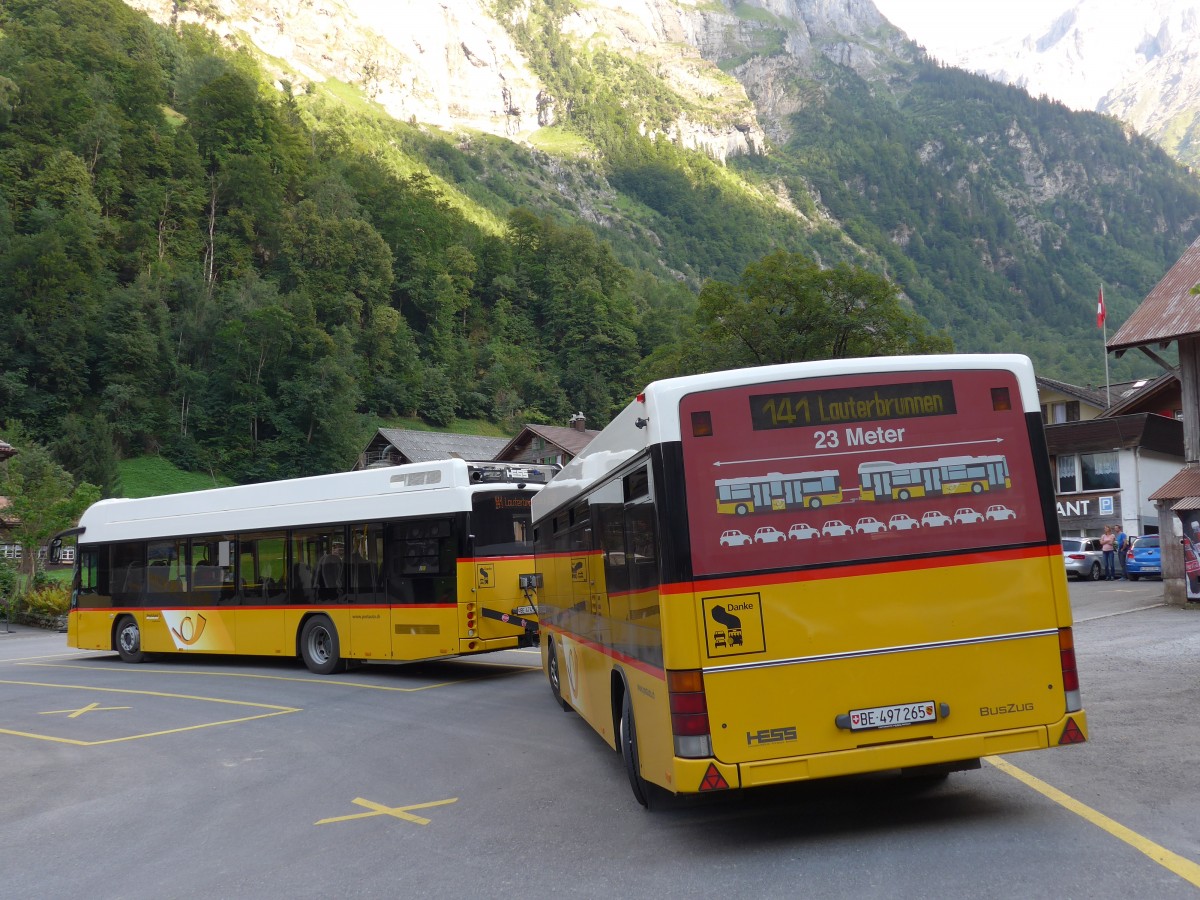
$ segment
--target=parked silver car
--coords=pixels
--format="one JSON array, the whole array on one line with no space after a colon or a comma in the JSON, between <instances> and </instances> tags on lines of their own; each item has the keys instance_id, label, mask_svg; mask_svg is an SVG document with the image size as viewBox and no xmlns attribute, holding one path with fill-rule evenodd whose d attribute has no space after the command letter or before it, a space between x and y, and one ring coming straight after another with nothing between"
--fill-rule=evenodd
<instances>
[{"instance_id":1,"label":"parked silver car","mask_svg":"<svg viewBox=\"0 0 1200 900\"><path fill-rule=\"evenodd\" d=\"M1097 581L1101 579L1103 572L1103 555L1099 538L1062 538L1063 559L1067 574L1077 579Z\"/></svg>"}]
</instances>

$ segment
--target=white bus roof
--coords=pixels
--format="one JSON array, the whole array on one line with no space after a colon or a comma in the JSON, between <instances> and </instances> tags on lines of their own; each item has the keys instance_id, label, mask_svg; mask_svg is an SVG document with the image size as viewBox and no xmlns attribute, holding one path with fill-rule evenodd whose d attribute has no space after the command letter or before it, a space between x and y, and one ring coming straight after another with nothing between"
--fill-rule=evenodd
<instances>
[{"instance_id":1,"label":"white bus roof","mask_svg":"<svg viewBox=\"0 0 1200 900\"><path fill-rule=\"evenodd\" d=\"M651 383L577 456L533 500L533 518L537 520L562 505L652 444L680 441L681 437L678 410L682 398L693 393L754 384L766 384L797 379L888 372L1003 370L1015 373L1020 389L1021 408L1027 413L1040 410L1032 363L1027 356L1016 354L948 354L940 355L882 357L801 362L730 370L661 380Z\"/></svg>"},{"instance_id":2,"label":"white bus roof","mask_svg":"<svg viewBox=\"0 0 1200 900\"><path fill-rule=\"evenodd\" d=\"M470 510L472 493L517 485L506 481L472 480L472 473L488 469L506 469L515 473L537 469L548 474L547 467L515 466L508 464L471 464L459 459L445 460L136 499L110 499L96 502L81 516L79 543L86 544L173 536L246 532L331 523L364 522L411 516L435 515ZM525 483L525 490L540 491L542 483Z\"/></svg>"}]
</instances>

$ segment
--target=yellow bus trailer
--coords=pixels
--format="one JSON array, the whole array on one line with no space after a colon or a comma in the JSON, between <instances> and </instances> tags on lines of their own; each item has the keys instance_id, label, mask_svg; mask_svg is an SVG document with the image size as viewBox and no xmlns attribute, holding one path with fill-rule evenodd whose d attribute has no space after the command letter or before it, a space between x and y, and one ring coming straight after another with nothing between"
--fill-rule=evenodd
<instances>
[{"instance_id":1,"label":"yellow bus trailer","mask_svg":"<svg viewBox=\"0 0 1200 900\"><path fill-rule=\"evenodd\" d=\"M651 784L675 793L716 791L894 769L932 774L977 767L980 757L1086 741L1052 483L1031 363L1018 355L945 355L800 363L676 378L653 383L533 500L542 661L555 699L584 717L624 757L635 796L644 803ZM753 535L713 505L714 484L778 471L837 470L844 486L881 459L892 467L1003 453L1003 494L935 491L905 497L844 495L837 505L755 511ZM856 519L879 526L851 528Z\"/></svg>"}]
</instances>

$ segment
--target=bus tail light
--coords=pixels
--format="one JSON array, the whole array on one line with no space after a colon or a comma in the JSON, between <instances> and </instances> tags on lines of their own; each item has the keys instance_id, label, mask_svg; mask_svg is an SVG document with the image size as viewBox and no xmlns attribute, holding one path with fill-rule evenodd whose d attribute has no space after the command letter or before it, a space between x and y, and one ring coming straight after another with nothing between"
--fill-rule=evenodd
<instances>
[{"instance_id":1,"label":"bus tail light","mask_svg":"<svg viewBox=\"0 0 1200 900\"><path fill-rule=\"evenodd\" d=\"M1063 686L1066 697L1066 708L1068 712L1076 712L1082 709L1081 695L1075 655L1072 628L1059 628L1060 659L1063 678Z\"/></svg>"},{"instance_id":2,"label":"bus tail light","mask_svg":"<svg viewBox=\"0 0 1200 900\"><path fill-rule=\"evenodd\" d=\"M667 682L675 756L687 758L704 758L712 755L709 720L701 670L681 670L667 672Z\"/></svg>"}]
</instances>

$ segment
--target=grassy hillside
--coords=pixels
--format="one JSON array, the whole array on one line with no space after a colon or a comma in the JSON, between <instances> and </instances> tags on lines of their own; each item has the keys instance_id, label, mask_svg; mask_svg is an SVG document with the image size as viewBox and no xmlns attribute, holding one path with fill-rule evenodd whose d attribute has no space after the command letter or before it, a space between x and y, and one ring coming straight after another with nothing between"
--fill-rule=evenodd
<instances>
[{"instance_id":1,"label":"grassy hillside","mask_svg":"<svg viewBox=\"0 0 1200 900\"><path fill-rule=\"evenodd\" d=\"M160 456L143 456L124 460L119 464L120 496L131 499L202 490L233 485L229 479L211 474L184 471Z\"/></svg>"}]
</instances>

